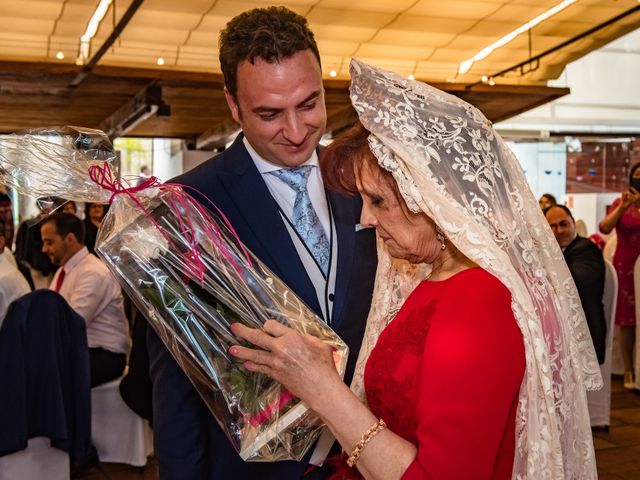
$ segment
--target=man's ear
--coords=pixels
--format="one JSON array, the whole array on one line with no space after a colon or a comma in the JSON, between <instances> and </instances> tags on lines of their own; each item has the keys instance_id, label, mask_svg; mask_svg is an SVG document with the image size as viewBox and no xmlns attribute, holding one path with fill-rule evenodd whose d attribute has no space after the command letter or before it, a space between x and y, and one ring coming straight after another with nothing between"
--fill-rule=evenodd
<instances>
[{"instance_id":1,"label":"man's ear","mask_svg":"<svg viewBox=\"0 0 640 480\"><path fill-rule=\"evenodd\" d=\"M76 234L74 234L70 232L64 238L64 242L69 245L72 244L76 243L80 243L75 235Z\"/></svg>"},{"instance_id":2,"label":"man's ear","mask_svg":"<svg viewBox=\"0 0 640 480\"><path fill-rule=\"evenodd\" d=\"M233 118L235 122L241 125L241 119L240 110L235 98L233 96L228 90L225 85L224 90L225 97Z\"/></svg>"}]
</instances>

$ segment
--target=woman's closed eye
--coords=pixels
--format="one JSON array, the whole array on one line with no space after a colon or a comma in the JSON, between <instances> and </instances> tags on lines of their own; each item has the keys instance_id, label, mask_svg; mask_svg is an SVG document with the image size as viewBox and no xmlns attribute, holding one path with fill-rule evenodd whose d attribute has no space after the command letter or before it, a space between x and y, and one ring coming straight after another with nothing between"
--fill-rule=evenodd
<instances>
[{"instance_id":1,"label":"woman's closed eye","mask_svg":"<svg viewBox=\"0 0 640 480\"><path fill-rule=\"evenodd\" d=\"M369 197L370 201L373 206L379 207L383 205L383 198L379 196L375 195L369 195Z\"/></svg>"}]
</instances>

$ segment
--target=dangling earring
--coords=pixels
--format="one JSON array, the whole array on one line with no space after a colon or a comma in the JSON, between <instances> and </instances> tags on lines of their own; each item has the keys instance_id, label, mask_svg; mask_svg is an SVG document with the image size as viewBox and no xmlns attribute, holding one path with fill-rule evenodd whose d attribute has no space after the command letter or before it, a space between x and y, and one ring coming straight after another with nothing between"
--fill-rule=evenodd
<instances>
[{"instance_id":1,"label":"dangling earring","mask_svg":"<svg viewBox=\"0 0 640 480\"><path fill-rule=\"evenodd\" d=\"M441 230L439 226L435 226L436 232L436 238L441 244L441 250L445 250L446 246L445 242L446 238L443 231Z\"/></svg>"}]
</instances>

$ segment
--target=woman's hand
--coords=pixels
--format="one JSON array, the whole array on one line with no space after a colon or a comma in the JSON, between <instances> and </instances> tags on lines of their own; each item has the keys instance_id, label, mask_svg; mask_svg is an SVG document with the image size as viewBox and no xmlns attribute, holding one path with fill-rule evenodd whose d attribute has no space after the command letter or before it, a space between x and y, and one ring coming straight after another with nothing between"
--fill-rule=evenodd
<instances>
[{"instance_id":1,"label":"woman's hand","mask_svg":"<svg viewBox=\"0 0 640 480\"><path fill-rule=\"evenodd\" d=\"M635 188L631 187L627 192L623 192L621 199L621 208L626 211L628 207L635 203L640 202L640 194Z\"/></svg>"},{"instance_id":2,"label":"woman's hand","mask_svg":"<svg viewBox=\"0 0 640 480\"><path fill-rule=\"evenodd\" d=\"M245 361L244 366L247 370L263 373L280 383L294 395L304 401L311 407L314 400L321 398L322 394L336 382L343 383L337 372L333 354L334 348L311 335L304 335L273 320L268 320L264 325L263 330L253 329L238 323L231 324L231 331L237 336L255 345L261 349L253 349L235 345L228 350L232 355Z\"/></svg>"}]
</instances>

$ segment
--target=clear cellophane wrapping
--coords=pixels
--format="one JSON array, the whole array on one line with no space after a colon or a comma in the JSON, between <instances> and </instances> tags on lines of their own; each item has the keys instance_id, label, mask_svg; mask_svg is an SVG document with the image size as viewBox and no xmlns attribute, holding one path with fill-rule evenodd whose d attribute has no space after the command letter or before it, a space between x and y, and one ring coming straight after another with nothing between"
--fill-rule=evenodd
<instances>
[{"instance_id":1,"label":"clear cellophane wrapping","mask_svg":"<svg viewBox=\"0 0 640 480\"><path fill-rule=\"evenodd\" d=\"M98 233L96 251L155 330L190 380L241 457L247 461L299 460L315 442L323 426L317 415L275 381L261 374L249 372L227 352L231 345L241 343L231 332L229 325L236 322L260 329L266 320L274 319L299 331L319 338L332 346L337 369L344 375L348 353L347 345L279 279L242 245L223 215L212 215L178 185L157 183L151 180L130 189L113 178L109 164L115 158L107 138L98 131L65 126L61 129L41 130L0 138L0 179L21 193L33 196L58 196L69 200L112 203Z\"/></svg>"}]
</instances>

